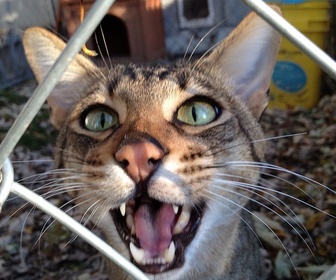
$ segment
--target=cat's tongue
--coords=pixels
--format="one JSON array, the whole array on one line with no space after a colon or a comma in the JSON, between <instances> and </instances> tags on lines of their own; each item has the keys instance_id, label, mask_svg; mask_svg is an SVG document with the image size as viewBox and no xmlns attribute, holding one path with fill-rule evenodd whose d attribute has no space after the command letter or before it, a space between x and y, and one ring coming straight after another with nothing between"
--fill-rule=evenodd
<instances>
[{"instance_id":1,"label":"cat's tongue","mask_svg":"<svg viewBox=\"0 0 336 280\"><path fill-rule=\"evenodd\" d=\"M175 214L173 208L171 204L162 204L158 210L152 208L147 204L142 204L136 212L134 216L135 230L136 235L140 242L141 248L150 253L152 257L160 255L165 249L169 247L172 237L172 233L173 223L175 218Z\"/></svg>"}]
</instances>

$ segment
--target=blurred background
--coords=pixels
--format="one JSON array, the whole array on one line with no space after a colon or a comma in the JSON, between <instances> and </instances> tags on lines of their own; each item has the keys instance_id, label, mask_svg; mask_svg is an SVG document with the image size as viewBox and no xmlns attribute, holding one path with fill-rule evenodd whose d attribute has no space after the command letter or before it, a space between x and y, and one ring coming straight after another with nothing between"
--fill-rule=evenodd
<instances>
[{"instance_id":1,"label":"blurred background","mask_svg":"<svg viewBox=\"0 0 336 280\"><path fill-rule=\"evenodd\" d=\"M242 1L234 0L117 0L86 45L100 53L95 62L99 64L105 59L110 59L115 63L133 62L148 63L168 63L179 58L197 59L229 33L250 10ZM319 69L316 63L286 40L283 40L272 80L270 92L270 104L261 121L267 138L272 138L268 143L266 162L280 166L308 177L336 190L336 83ZM304 234L303 239L309 243L311 251L292 228L283 222L282 213L268 211L265 207L255 206L254 211L277 235L285 245L286 251L268 229L257 221L257 232L263 244L263 251L270 279L315 279L323 272L328 270L336 261L336 220L326 214L336 215L336 198L333 193L289 173L275 170L261 178L274 185L274 189L288 193L280 199L296 213L293 219L301 222L307 229L309 236ZM11 196L0 215L0 279L104 279L104 263L97 252L58 223L52 223L47 215L36 210L15 196ZM40 26L52 30L65 40L71 37L80 23L79 12L79 0L0 0L0 141L5 137L6 133L34 91L37 85L25 58L21 41L22 31L31 26ZM15 171L15 179L40 194L46 194L49 190L46 186L52 179L48 171L53 169L53 149L57 133L50 124L48 107L44 104L11 156ZM275 0L271 2L281 6L285 18L334 58L336 57L336 0ZM67 195L50 197L53 203L61 207L68 201ZM70 204L62 208L78 219ZM84 4L86 13L95 1L85 0ZM269 208L276 208L274 203L269 203ZM313 210L308 204L323 211Z\"/></svg>"}]
</instances>

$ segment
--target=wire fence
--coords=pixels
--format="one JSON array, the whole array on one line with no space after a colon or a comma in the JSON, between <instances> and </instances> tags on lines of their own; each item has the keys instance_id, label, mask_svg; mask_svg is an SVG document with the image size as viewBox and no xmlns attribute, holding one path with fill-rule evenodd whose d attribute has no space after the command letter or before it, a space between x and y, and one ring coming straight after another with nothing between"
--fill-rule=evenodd
<instances>
[{"instance_id":1,"label":"wire fence","mask_svg":"<svg viewBox=\"0 0 336 280\"><path fill-rule=\"evenodd\" d=\"M112 261L121 267L136 279L148 279L140 270L123 257L106 243L81 224L76 221L64 212L41 197L20 184L14 181L14 171L10 161L8 158L31 122L42 106L65 70L75 56L80 50L83 44L87 41L107 12L115 0L97 0L90 10L85 19L67 45L67 46L49 72L26 104L9 131L0 146L0 212L9 194L12 192L43 211L68 228L94 247ZM250 8L256 12L309 56L327 73L336 81L336 62L292 26L261 0L243 0Z\"/></svg>"}]
</instances>

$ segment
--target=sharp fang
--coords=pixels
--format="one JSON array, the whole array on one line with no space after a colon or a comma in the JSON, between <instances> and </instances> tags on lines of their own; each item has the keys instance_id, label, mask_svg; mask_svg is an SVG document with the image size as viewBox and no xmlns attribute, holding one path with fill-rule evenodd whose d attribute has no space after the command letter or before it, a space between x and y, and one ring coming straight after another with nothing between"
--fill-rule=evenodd
<instances>
[{"instance_id":1,"label":"sharp fang","mask_svg":"<svg viewBox=\"0 0 336 280\"><path fill-rule=\"evenodd\" d=\"M126 223L128 227L131 231L131 234L135 234L135 227L134 220L133 216L128 214L127 216L126 214Z\"/></svg>"},{"instance_id":2,"label":"sharp fang","mask_svg":"<svg viewBox=\"0 0 336 280\"><path fill-rule=\"evenodd\" d=\"M183 206L181 213L175 226L173 230L173 234L178 234L182 232L182 230L186 227L189 222L191 213L190 211L191 211L190 207L185 205L186 206Z\"/></svg>"},{"instance_id":3,"label":"sharp fang","mask_svg":"<svg viewBox=\"0 0 336 280\"><path fill-rule=\"evenodd\" d=\"M180 206L174 205L173 204L173 208L175 215L178 213L179 207Z\"/></svg>"},{"instance_id":4,"label":"sharp fang","mask_svg":"<svg viewBox=\"0 0 336 280\"><path fill-rule=\"evenodd\" d=\"M135 261L139 264L143 264L144 260L145 253L143 249L140 249L135 246L131 241L130 244L130 251Z\"/></svg>"},{"instance_id":5,"label":"sharp fang","mask_svg":"<svg viewBox=\"0 0 336 280\"><path fill-rule=\"evenodd\" d=\"M120 212L122 216L125 216L126 210L126 203L122 203L120 207L119 208Z\"/></svg>"},{"instance_id":6,"label":"sharp fang","mask_svg":"<svg viewBox=\"0 0 336 280\"><path fill-rule=\"evenodd\" d=\"M164 257L166 262L169 263L170 263L174 260L176 247L175 246L174 242L172 240L169 247L169 248L166 249L164 253Z\"/></svg>"}]
</instances>

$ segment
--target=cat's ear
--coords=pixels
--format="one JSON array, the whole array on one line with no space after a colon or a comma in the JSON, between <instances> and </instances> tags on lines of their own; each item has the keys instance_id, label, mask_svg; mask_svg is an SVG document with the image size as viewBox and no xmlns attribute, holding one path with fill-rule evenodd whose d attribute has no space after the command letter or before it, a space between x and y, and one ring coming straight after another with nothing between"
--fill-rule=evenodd
<instances>
[{"instance_id":1,"label":"cat's ear","mask_svg":"<svg viewBox=\"0 0 336 280\"><path fill-rule=\"evenodd\" d=\"M211 53L204 61L211 70L213 74L220 78L223 77L225 81L229 80L236 94L240 96L250 109L256 118L259 118L266 107L268 103L268 91L274 66L275 64L281 38L280 34L254 12L247 16L231 34L218 46ZM278 7L271 7L279 13L281 13Z\"/></svg>"},{"instance_id":2,"label":"cat's ear","mask_svg":"<svg viewBox=\"0 0 336 280\"><path fill-rule=\"evenodd\" d=\"M97 71L97 67L88 59L81 55L77 55L75 59L71 63L61 78L59 82L48 98L48 104L51 110L51 120L54 126L58 129L63 125L66 118L72 107L81 97L81 95L89 85L91 79L85 79L91 74ZM48 72L63 50L65 48L66 44L54 34L40 27L33 27L26 30L23 35L23 44L27 59L33 71L38 82L40 83Z\"/></svg>"}]
</instances>

